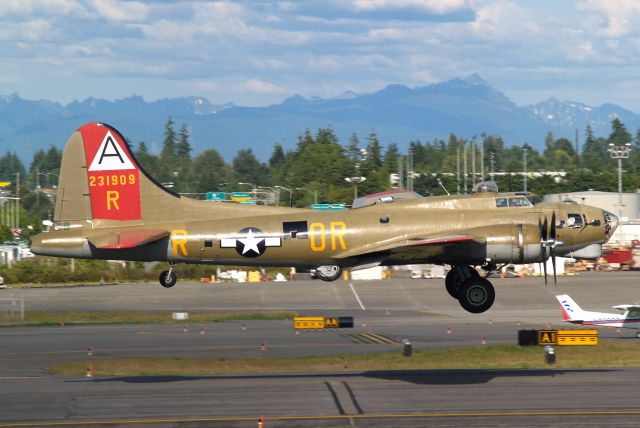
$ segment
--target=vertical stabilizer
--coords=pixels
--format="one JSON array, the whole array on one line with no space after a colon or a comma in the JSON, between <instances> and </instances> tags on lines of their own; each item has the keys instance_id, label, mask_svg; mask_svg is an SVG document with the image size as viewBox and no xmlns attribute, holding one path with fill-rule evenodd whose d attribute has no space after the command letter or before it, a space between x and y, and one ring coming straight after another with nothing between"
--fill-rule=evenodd
<instances>
[{"instance_id":1,"label":"vertical stabilizer","mask_svg":"<svg viewBox=\"0 0 640 428\"><path fill-rule=\"evenodd\" d=\"M106 124L93 122L85 125L76 130L65 146L63 154L54 218L56 222L69 222L98 221L102 224L106 225L113 221L138 224L145 219L155 220L160 216L161 208L166 207L179 198L156 182L140 167L124 137L114 128ZM143 193L146 198L143 202Z\"/></svg>"},{"instance_id":2,"label":"vertical stabilizer","mask_svg":"<svg viewBox=\"0 0 640 428\"><path fill-rule=\"evenodd\" d=\"M577 321L584 320L584 312L576 302L568 295L564 294L565 295L557 295L556 298L560 304L564 322L565 321Z\"/></svg>"}]
</instances>

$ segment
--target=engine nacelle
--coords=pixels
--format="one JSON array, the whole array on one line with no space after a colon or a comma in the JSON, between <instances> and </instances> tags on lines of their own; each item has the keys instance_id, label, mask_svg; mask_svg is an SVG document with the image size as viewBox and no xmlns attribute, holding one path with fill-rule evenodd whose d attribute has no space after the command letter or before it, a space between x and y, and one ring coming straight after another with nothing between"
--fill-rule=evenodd
<instances>
[{"instance_id":1,"label":"engine nacelle","mask_svg":"<svg viewBox=\"0 0 640 428\"><path fill-rule=\"evenodd\" d=\"M495 262L523 264L524 263L539 262L542 257L542 252L540 230L537 226L526 224L514 224L510 225L501 225L492 227L492 233L486 236L491 236L487 239L486 248L486 258Z\"/></svg>"}]
</instances>

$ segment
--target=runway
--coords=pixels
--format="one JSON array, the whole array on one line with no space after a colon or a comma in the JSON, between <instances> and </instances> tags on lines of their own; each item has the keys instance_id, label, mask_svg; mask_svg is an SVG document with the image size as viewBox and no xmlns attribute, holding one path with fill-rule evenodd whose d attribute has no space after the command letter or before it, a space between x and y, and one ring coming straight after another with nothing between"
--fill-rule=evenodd
<instances>
[{"instance_id":1,"label":"runway","mask_svg":"<svg viewBox=\"0 0 640 428\"><path fill-rule=\"evenodd\" d=\"M563 327L554 294L567 292L586 309L606 311L614 304L630 303L640 298L638 272L615 272L561 278L557 287L546 287L540 278L493 280L498 295L493 309L482 315L467 314L445 293L441 280L407 280L352 282L353 290L344 281L328 284L313 281L236 285L206 285L181 283L168 291L157 285L125 285L74 288L3 290L0 297L24 297L27 310L142 310L287 309L306 315L355 316L354 330L295 333L289 321L212 323L204 326L190 325L186 334L182 325L134 325L21 328L0 329L0 426L256 426L259 415L264 415L267 427L512 426L553 426L582 425L636 426L640 408L636 394L639 369L559 370L490 370L355 372L316 374L219 376L74 378L49 376L43 369L56 362L87 359L88 347L94 348L94 358L144 357L219 358L314 355L400 351L396 341L409 338L416 349L476 345L484 338L489 343L515 343L518 328ZM601 330L601 336L616 340L634 340L632 331ZM362 338L372 334L380 340L368 342Z\"/></svg>"}]
</instances>

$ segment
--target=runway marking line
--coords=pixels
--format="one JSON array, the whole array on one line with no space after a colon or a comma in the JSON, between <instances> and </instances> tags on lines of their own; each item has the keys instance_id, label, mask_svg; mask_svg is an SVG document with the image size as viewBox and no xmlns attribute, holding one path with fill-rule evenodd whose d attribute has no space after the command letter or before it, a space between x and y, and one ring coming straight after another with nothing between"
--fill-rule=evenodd
<instances>
[{"instance_id":1,"label":"runway marking line","mask_svg":"<svg viewBox=\"0 0 640 428\"><path fill-rule=\"evenodd\" d=\"M287 416L265 416L265 420L278 421L312 420L367 419L382 418L386 419L401 418L447 418L488 417L541 416L621 416L640 415L640 410L604 410L602 411L522 411L450 413L413 413L409 414L379 413L343 415L309 415ZM151 419L134 419L87 421L53 421L6 423L0 423L0 428L35 427L62 426L100 425L121 424L125 425L142 424L173 423L222 422L256 421L256 416L245 416L242 417L181 418Z\"/></svg>"},{"instance_id":2,"label":"runway marking line","mask_svg":"<svg viewBox=\"0 0 640 428\"><path fill-rule=\"evenodd\" d=\"M349 286L357 301L362 310L365 311L366 309L361 300L352 283L350 282L349 281Z\"/></svg>"},{"instance_id":3,"label":"runway marking line","mask_svg":"<svg viewBox=\"0 0 640 428\"><path fill-rule=\"evenodd\" d=\"M398 344L395 340L383 335L375 333L349 333L349 336L353 339L358 343L369 344Z\"/></svg>"}]
</instances>

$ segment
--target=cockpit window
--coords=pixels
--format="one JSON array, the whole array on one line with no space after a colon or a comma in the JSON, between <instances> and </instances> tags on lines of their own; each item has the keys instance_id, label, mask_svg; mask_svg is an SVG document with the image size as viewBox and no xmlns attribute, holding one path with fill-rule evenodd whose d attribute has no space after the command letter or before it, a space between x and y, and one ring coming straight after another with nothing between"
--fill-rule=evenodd
<instances>
[{"instance_id":1,"label":"cockpit window","mask_svg":"<svg viewBox=\"0 0 640 428\"><path fill-rule=\"evenodd\" d=\"M510 197L508 198L504 197L496 198L496 207L528 207L532 205L532 203L526 197L522 196L518 196L516 197ZM540 198L534 197L537 199L535 203L540 202Z\"/></svg>"},{"instance_id":2,"label":"cockpit window","mask_svg":"<svg viewBox=\"0 0 640 428\"><path fill-rule=\"evenodd\" d=\"M535 205L543 201L542 200L540 197L539 197L535 195L529 195L528 198L532 205Z\"/></svg>"},{"instance_id":3,"label":"cockpit window","mask_svg":"<svg viewBox=\"0 0 640 428\"><path fill-rule=\"evenodd\" d=\"M636 318L636 317L640 317L640 308L630 308L629 311L628 316Z\"/></svg>"},{"instance_id":4,"label":"cockpit window","mask_svg":"<svg viewBox=\"0 0 640 428\"><path fill-rule=\"evenodd\" d=\"M583 220L581 215L579 214L568 214L567 226L570 228L579 228L583 227Z\"/></svg>"},{"instance_id":5,"label":"cockpit window","mask_svg":"<svg viewBox=\"0 0 640 428\"><path fill-rule=\"evenodd\" d=\"M529 201L524 197L510 197L509 200L509 206L512 207L518 207L529 206L531 205Z\"/></svg>"}]
</instances>

